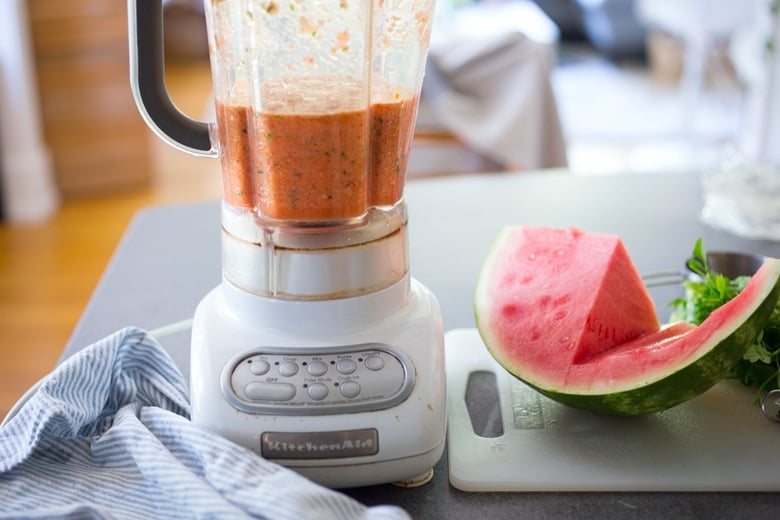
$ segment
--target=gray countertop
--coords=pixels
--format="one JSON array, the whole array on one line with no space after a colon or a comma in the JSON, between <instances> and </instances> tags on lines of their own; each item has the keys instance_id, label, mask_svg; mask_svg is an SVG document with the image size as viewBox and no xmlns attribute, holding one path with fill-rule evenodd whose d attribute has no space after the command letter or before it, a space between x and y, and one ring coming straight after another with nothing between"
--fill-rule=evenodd
<instances>
[{"instance_id":1,"label":"gray countertop","mask_svg":"<svg viewBox=\"0 0 780 520\"><path fill-rule=\"evenodd\" d=\"M439 297L446 330L473 327L472 298L482 259L501 226L511 224L578 227L585 230L620 234L641 273L680 270L699 236L708 250L742 250L780 257L780 242L749 240L706 227L699 220L701 197L698 176L691 173L579 177L560 171L509 174L484 174L410 181L407 185L411 273ZM190 319L199 300L221 280L219 202L213 202L148 208L138 213L129 227L63 353L62 358L124 326L133 325L149 330ZM347 492L367 504L397 503L419 518L472 518L478 515L524 517L577 517L622 518L635 515L643 518L694 517L774 517L780 505L780 494L759 493L464 493L448 485L446 454L436 467L435 481L417 489L402 489L391 486L352 489ZM189 371L189 330L169 335L161 341L185 374ZM668 313L667 305L679 288L652 290L661 317Z\"/></svg>"}]
</instances>

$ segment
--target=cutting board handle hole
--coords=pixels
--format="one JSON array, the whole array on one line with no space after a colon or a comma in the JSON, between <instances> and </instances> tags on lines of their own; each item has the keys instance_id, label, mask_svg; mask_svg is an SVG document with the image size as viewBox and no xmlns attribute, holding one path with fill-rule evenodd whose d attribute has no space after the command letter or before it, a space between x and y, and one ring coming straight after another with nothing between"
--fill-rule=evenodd
<instances>
[{"instance_id":1,"label":"cutting board handle hole","mask_svg":"<svg viewBox=\"0 0 780 520\"><path fill-rule=\"evenodd\" d=\"M470 373L467 382L465 396L466 406L473 431L478 436L486 438L493 438L502 436L504 431L498 390L495 373L483 370Z\"/></svg>"}]
</instances>

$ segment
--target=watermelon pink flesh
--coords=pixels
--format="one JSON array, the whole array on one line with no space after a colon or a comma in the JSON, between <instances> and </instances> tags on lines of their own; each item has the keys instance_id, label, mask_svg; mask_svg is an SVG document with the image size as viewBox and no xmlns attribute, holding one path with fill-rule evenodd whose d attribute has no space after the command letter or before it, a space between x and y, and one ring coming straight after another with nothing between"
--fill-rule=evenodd
<instances>
[{"instance_id":1,"label":"watermelon pink flesh","mask_svg":"<svg viewBox=\"0 0 780 520\"><path fill-rule=\"evenodd\" d=\"M565 379L565 375L555 373L584 362L596 355L644 334L657 331L659 324L653 302L623 244L618 236L582 232L575 229L559 229L512 227L504 230L498 248L512 247L494 258L490 272L503 274L487 282L486 293L490 295L490 318L494 323L487 328L503 336L495 338L499 344L517 349L504 355L514 363L528 364L555 380Z\"/></svg>"}]
</instances>

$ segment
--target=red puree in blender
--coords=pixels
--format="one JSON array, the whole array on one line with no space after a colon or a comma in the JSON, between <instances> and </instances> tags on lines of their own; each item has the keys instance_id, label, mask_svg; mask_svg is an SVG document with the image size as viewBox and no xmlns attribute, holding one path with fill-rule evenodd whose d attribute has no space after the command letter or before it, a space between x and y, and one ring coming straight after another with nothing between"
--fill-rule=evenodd
<instances>
[{"instance_id":1,"label":"red puree in blender","mask_svg":"<svg viewBox=\"0 0 780 520\"><path fill-rule=\"evenodd\" d=\"M251 208L258 207L262 215L275 219L311 221L347 219L363 215L370 206L392 205L399 201L402 195L417 105L417 96L387 103L376 103L365 109L330 110L326 113L307 113L296 110L295 99L276 100L272 105L286 109L283 113L272 108L267 112L255 113L244 106L228 106L217 103L217 111L226 202L235 206ZM330 104L341 103L337 97L329 100ZM352 97L342 92L341 99Z\"/></svg>"},{"instance_id":2,"label":"red puree in blender","mask_svg":"<svg viewBox=\"0 0 780 520\"><path fill-rule=\"evenodd\" d=\"M223 177L223 187L225 200L233 206L248 207L253 207L253 191L249 169L248 108L243 106L227 106L216 102L216 113L218 128L218 137L220 149L220 158Z\"/></svg>"}]
</instances>

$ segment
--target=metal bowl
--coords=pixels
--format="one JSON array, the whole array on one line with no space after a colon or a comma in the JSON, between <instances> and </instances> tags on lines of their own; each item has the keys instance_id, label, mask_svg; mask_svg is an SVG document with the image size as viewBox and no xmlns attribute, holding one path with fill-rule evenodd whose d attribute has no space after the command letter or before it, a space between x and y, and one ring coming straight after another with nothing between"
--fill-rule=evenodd
<instances>
[{"instance_id":1,"label":"metal bowl","mask_svg":"<svg viewBox=\"0 0 780 520\"><path fill-rule=\"evenodd\" d=\"M749 253L726 251L712 251L707 253L707 261L710 268L713 272L723 275L731 279L741 276L751 276L756 273L766 258L765 256ZM690 270L686 262L684 271L667 271L648 274L642 276L648 288L653 288L679 284L685 280L697 281L701 279L699 275Z\"/></svg>"},{"instance_id":2,"label":"metal bowl","mask_svg":"<svg viewBox=\"0 0 780 520\"><path fill-rule=\"evenodd\" d=\"M738 252L718 251L707 252L707 261L712 271L723 275L731 279L741 276L751 276L756 273L765 260L764 256L755 254Z\"/></svg>"}]
</instances>

